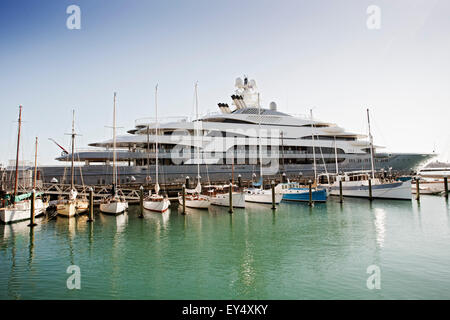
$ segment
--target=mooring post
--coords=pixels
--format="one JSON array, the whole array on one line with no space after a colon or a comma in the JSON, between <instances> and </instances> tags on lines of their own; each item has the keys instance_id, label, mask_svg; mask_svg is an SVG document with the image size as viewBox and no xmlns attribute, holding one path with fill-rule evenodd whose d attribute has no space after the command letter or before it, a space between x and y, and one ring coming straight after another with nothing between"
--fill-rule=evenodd
<instances>
[{"instance_id":1,"label":"mooring post","mask_svg":"<svg viewBox=\"0 0 450 320\"><path fill-rule=\"evenodd\" d=\"M240 173L238 176L238 187L241 188L242 188L242 178Z\"/></svg>"},{"instance_id":2,"label":"mooring post","mask_svg":"<svg viewBox=\"0 0 450 320\"><path fill-rule=\"evenodd\" d=\"M231 215L233 212L233 185L230 181L229 190L229 209L228 211Z\"/></svg>"},{"instance_id":3,"label":"mooring post","mask_svg":"<svg viewBox=\"0 0 450 320\"><path fill-rule=\"evenodd\" d=\"M272 210L275 210L276 209L275 192L275 183L273 179L271 182L272 199Z\"/></svg>"},{"instance_id":4,"label":"mooring post","mask_svg":"<svg viewBox=\"0 0 450 320\"><path fill-rule=\"evenodd\" d=\"M140 194L139 192L140 198L140 211L139 218L143 218L144 206L143 204L144 200L144 189L142 185L140 187Z\"/></svg>"},{"instance_id":5,"label":"mooring post","mask_svg":"<svg viewBox=\"0 0 450 320\"><path fill-rule=\"evenodd\" d=\"M446 175L444 178L444 184L445 198L448 198L448 178Z\"/></svg>"},{"instance_id":6,"label":"mooring post","mask_svg":"<svg viewBox=\"0 0 450 320\"><path fill-rule=\"evenodd\" d=\"M27 226L32 227L33 227L37 225L35 222L35 204L36 192L33 188L31 198L30 215L30 224Z\"/></svg>"},{"instance_id":7,"label":"mooring post","mask_svg":"<svg viewBox=\"0 0 450 320\"><path fill-rule=\"evenodd\" d=\"M416 184L416 200L419 201L420 201L420 185L419 178L417 177L415 178Z\"/></svg>"},{"instance_id":8,"label":"mooring post","mask_svg":"<svg viewBox=\"0 0 450 320\"><path fill-rule=\"evenodd\" d=\"M311 206L313 206L312 195L312 181L310 180L308 181L309 189L309 206L313 207Z\"/></svg>"},{"instance_id":9,"label":"mooring post","mask_svg":"<svg viewBox=\"0 0 450 320\"><path fill-rule=\"evenodd\" d=\"M93 222L94 220L94 192L92 187L90 187L89 190L89 217L87 221L89 222Z\"/></svg>"},{"instance_id":10,"label":"mooring post","mask_svg":"<svg viewBox=\"0 0 450 320\"><path fill-rule=\"evenodd\" d=\"M186 176L185 183L185 188L189 188L188 189L190 188L190 177L188 176Z\"/></svg>"},{"instance_id":11,"label":"mooring post","mask_svg":"<svg viewBox=\"0 0 450 320\"><path fill-rule=\"evenodd\" d=\"M340 203L343 203L343 193L342 180L339 180L339 189L340 199Z\"/></svg>"},{"instance_id":12,"label":"mooring post","mask_svg":"<svg viewBox=\"0 0 450 320\"><path fill-rule=\"evenodd\" d=\"M186 187L183 183L182 188L182 214L185 214L186 212Z\"/></svg>"},{"instance_id":13,"label":"mooring post","mask_svg":"<svg viewBox=\"0 0 450 320\"><path fill-rule=\"evenodd\" d=\"M372 193L372 180L369 176L368 184L369 188L369 201L372 201L373 200Z\"/></svg>"}]
</instances>

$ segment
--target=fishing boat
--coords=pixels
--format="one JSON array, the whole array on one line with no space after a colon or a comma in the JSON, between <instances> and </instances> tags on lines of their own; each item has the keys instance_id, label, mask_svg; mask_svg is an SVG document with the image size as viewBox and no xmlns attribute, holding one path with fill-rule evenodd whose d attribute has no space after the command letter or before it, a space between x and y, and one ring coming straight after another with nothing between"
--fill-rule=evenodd
<instances>
[{"instance_id":1,"label":"fishing boat","mask_svg":"<svg viewBox=\"0 0 450 320\"><path fill-rule=\"evenodd\" d=\"M56 210L58 215L66 217L72 217L76 215L87 211L89 207L89 203L86 197L79 198L77 192L74 187L74 160L72 156L71 162L71 186L68 198L66 199L62 198L58 199L56 206ZM74 126L75 118L75 112L73 109L72 128L71 137L72 155L74 154L74 144L76 135Z\"/></svg>"},{"instance_id":2,"label":"fishing boat","mask_svg":"<svg viewBox=\"0 0 450 320\"><path fill-rule=\"evenodd\" d=\"M312 149L313 155L313 161L314 181L311 181L311 192L309 186L302 186L297 182L291 182L288 180L279 184L279 187L283 196L282 200L286 201L305 202L313 201L314 202L326 202L328 197L328 193L326 188L318 186L318 177L316 161L315 146L315 134L312 109L310 110L311 126ZM284 152L282 153L283 163L283 169L284 167ZM287 178L283 173L283 181ZM282 139L282 146L283 144L283 134L281 135ZM327 170L326 164L324 165L326 172ZM328 175L328 171L326 174Z\"/></svg>"},{"instance_id":3,"label":"fishing boat","mask_svg":"<svg viewBox=\"0 0 450 320\"><path fill-rule=\"evenodd\" d=\"M196 117L195 136L196 140L195 147L196 151L197 173L197 180L198 180L196 188L192 189L186 189L185 200L185 206L191 208L203 209L207 209L210 204L210 200L209 196L201 194L202 188L200 180L201 179L200 172L199 141L198 142L199 134L199 128L200 124L198 110L198 86L196 82L195 87L195 99ZM180 204L183 205L183 195L179 194L178 199Z\"/></svg>"},{"instance_id":4,"label":"fishing boat","mask_svg":"<svg viewBox=\"0 0 450 320\"><path fill-rule=\"evenodd\" d=\"M310 195L309 186L302 186L297 182L293 182L287 181L289 182L278 184L281 188L281 192L283 196L281 200L285 201L308 202L310 199ZM318 188L312 185L311 192L311 200L314 202L326 202L328 195L326 188Z\"/></svg>"},{"instance_id":5,"label":"fishing boat","mask_svg":"<svg viewBox=\"0 0 450 320\"><path fill-rule=\"evenodd\" d=\"M102 199L100 203L100 211L104 213L110 214L114 214L114 215L123 213L128 207L128 202L124 198L119 196L117 173L116 158L116 93L114 93L113 114L113 167L113 180L111 194L107 197Z\"/></svg>"},{"instance_id":6,"label":"fishing boat","mask_svg":"<svg viewBox=\"0 0 450 320\"><path fill-rule=\"evenodd\" d=\"M211 204L212 205L229 207L230 203L230 188L232 188L232 207L239 208L245 208L245 193L236 185L228 184L230 185L212 185L204 187L208 190Z\"/></svg>"},{"instance_id":7,"label":"fishing boat","mask_svg":"<svg viewBox=\"0 0 450 320\"><path fill-rule=\"evenodd\" d=\"M340 195L340 180L342 183L342 195L346 197L356 197L377 199L386 199L411 200L412 196L411 189L411 180L399 181L383 180L375 177L373 154L373 137L371 133L369 109L367 109L367 115L369 134L369 145L371 157L371 171L357 171L347 172L336 176L336 181L330 185L330 194L338 196Z\"/></svg>"},{"instance_id":8,"label":"fishing boat","mask_svg":"<svg viewBox=\"0 0 450 320\"><path fill-rule=\"evenodd\" d=\"M156 121L155 134L156 138L155 145L155 163L156 161L155 172L156 179L155 188L155 192L153 195L150 189L149 191L149 195L144 199L143 204L144 208L148 210L162 213L166 211L170 207L170 202L167 196L159 195L160 190L159 181L159 165L158 142L158 112L157 97L157 93L158 85L155 88L155 107Z\"/></svg>"},{"instance_id":9,"label":"fishing boat","mask_svg":"<svg viewBox=\"0 0 450 320\"><path fill-rule=\"evenodd\" d=\"M22 106L19 106L18 134L17 143L17 147L15 167L15 176L14 191L12 195L6 195L2 200L3 204L0 210L0 220L4 223L10 223L30 219L31 217L31 202L30 198L34 192L36 197L40 196L43 193L35 193L36 185L37 152L37 137L36 140L35 162L33 190L34 191L18 195L18 176L19 172L18 168L19 160L20 140L22 117ZM41 198L35 198L34 203L34 216L36 217L43 214L48 206L48 202L44 202Z\"/></svg>"}]
</instances>

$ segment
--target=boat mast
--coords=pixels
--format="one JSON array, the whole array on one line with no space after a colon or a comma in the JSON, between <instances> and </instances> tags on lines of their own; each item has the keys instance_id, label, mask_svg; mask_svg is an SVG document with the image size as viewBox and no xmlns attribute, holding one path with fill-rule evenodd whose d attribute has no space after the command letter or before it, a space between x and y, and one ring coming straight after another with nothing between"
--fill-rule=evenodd
<instances>
[{"instance_id":1,"label":"boat mast","mask_svg":"<svg viewBox=\"0 0 450 320\"><path fill-rule=\"evenodd\" d=\"M337 143L336 136L334 136L334 141L335 161L336 171L336 175L338 175L338 165L337 150Z\"/></svg>"},{"instance_id":2,"label":"boat mast","mask_svg":"<svg viewBox=\"0 0 450 320\"><path fill-rule=\"evenodd\" d=\"M373 142L373 138L371 133L370 120L369 110L367 107L367 111L368 127L369 133L370 149L371 159L371 163L372 179L376 178L375 177L374 162Z\"/></svg>"},{"instance_id":3,"label":"boat mast","mask_svg":"<svg viewBox=\"0 0 450 320\"><path fill-rule=\"evenodd\" d=\"M71 158L71 190L75 189L74 188L74 146L75 132L74 125L75 111L73 110L72 128L71 139L71 147L72 151Z\"/></svg>"},{"instance_id":4,"label":"boat mast","mask_svg":"<svg viewBox=\"0 0 450 320\"><path fill-rule=\"evenodd\" d=\"M36 137L35 146L35 160L34 173L33 188L35 191L36 187L37 171L37 155L38 141L38 137Z\"/></svg>"},{"instance_id":5,"label":"boat mast","mask_svg":"<svg viewBox=\"0 0 450 320\"><path fill-rule=\"evenodd\" d=\"M156 119L155 134L155 162L156 166L155 170L156 178L155 190L158 195L159 192L159 185L158 181L159 169L158 171L159 161L158 142L159 137L158 136L158 124L157 97L158 85L156 85L155 88L155 115Z\"/></svg>"},{"instance_id":6,"label":"boat mast","mask_svg":"<svg viewBox=\"0 0 450 320\"><path fill-rule=\"evenodd\" d=\"M314 125L312 121L313 121L313 113L311 108L310 111L311 125L312 139L312 143L313 157L313 161L314 177L314 181L318 180L317 179L317 171L316 164L315 151L314 134Z\"/></svg>"},{"instance_id":7,"label":"boat mast","mask_svg":"<svg viewBox=\"0 0 450 320\"><path fill-rule=\"evenodd\" d=\"M147 178L147 183L149 183L150 165L150 157L149 134L149 125L147 125L147 173L146 180Z\"/></svg>"},{"instance_id":8,"label":"boat mast","mask_svg":"<svg viewBox=\"0 0 450 320\"><path fill-rule=\"evenodd\" d=\"M198 134L199 121L198 106L198 82L196 82L195 85L195 98L196 118L196 128L195 132L196 140L195 138L196 144L196 149L197 167L197 176L199 183L200 181L200 162L198 140L199 135Z\"/></svg>"},{"instance_id":9,"label":"boat mast","mask_svg":"<svg viewBox=\"0 0 450 320\"><path fill-rule=\"evenodd\" d=\"M114 92L113 105L113 189L115 193L115 196L117 193L116 188L117 184L116 159L116 92Z\"/></svg>"},{"instance_id":10,"label":"boat mast","mask_svg":"<svg viewBox=\"0 0 450 320\"><path fill-rule=\"evenodd\" d=\"M262 160L262 152L261 141L261 119L260 100L260 95L258 92L258 139L259 155L260 173L261 184L261 188L263 188L263 179Z\"/></svg>"},{"instance_id":11,"label":"boat mast","mask_svg":"<svg viewBox=\"0 0 450 320\"><path fill-rule=\"evenodd\" d=\"M14 195L13 201L15 202L15 198L17 194L18 186L18 167L19 157L20 143L21 123L22 119L21 117L22 111L22 107L20 104L19 109L18 129L17 149L16 156L15 175Z\"/></svg>"},{"instance_id":12,"label":"boat mast","mask_svg":"<svg viewBox=\"0 0 450 320\"><path fill-rule=\"evenodd\" d=\"M282 170L284 174L285 172L285 167L284 150L284 134L282 130L280 133L281 139L281 143L282 159Z\"/></svg>"}]
</instances>

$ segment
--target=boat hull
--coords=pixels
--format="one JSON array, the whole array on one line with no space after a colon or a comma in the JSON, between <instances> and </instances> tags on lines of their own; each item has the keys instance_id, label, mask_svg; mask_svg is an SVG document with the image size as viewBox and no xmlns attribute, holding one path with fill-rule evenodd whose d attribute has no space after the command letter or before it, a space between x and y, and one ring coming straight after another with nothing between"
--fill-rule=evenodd
<instances>
[{"instance_id":1,"label":"boat hull","mask_svg":"<svg viewBox=\"0 0 450 320\"><path fill-rule=\"evenodd\" d=\"M435 181L431 182L420 182L419 185L419 190L420 194L426 194L433 195L440 194L445 192L445 189L444 182L438 181ZM412 193L415 194L417 193L417 188L416 183L412 183ZM448 183L448 190L450 190L450 183Z\"/></svg>"},{"instance_id":2,"label":"boat hull","mask_svg":"<svg viewBox=\"0 0 450 320\"><path fill-rule=\"evenodd\" d=\"M281 200L286 201L309 202L309 190L307 189L289 189L283 191L283 196ZM317 202L326 202L327 200L327 190L325 189L320 189L318 190L312 190L311 195L312 201Z\"/></svg>"},{"instance_id":3,"label":"boat hull","mask_svg":"<svg viewBox=\"0 0 450 320\"><path fill-rule=\"evenodd\" d=\"M30 200L25 200L27 201L22 201L14 206L16 207L2 208L0 211L0 220L4 223L11 223L31 219L30 215L31 213L31 204ZM44 203L41 199L35 199L35 217L42 215L45 211L48 205L48 204Z\"/></svg>"},{"instance_id":4,"label":"boat hull","mask_svg":"<svg viewBox=\"0 0 450 320\"><path fill-rule=\"evenodd\" d=\"M121 201L116 201L118 202L102 203L100 205L100 211L103 213L116 215L117 214L123 213L128 207L128 206L127 202Z\"/></svg>"},{"instance_id":5,"label":"boat hull","mask_svg":"<svg viewBox=\"0 0 450 320\"><path fill-rule=\"evenodd\" d=\"M72 217L78 214L79 214L83 213L87 211L89 207L89 205L88 201L82 200L77 200L75 201L71 201L57 204L56 208L58 215L66 217Z\"/></svg>"},{"instance_id":6,"label":"boat hull","mask_svg":"<svg viewBox=\"0 0 450 320\"><path fill-rule=\"evenodd\" d=\"M372 199L383 199L406 200L412 200L411 185L410 179L409 181L389 183L385 184L376 184L372 185ZM364 184L346 186L346 182L343 182L342 191L343 196L348 197L352 197L369 198L369 189L368 185ZM330 194L336 196L340 195L339 187L334 185L330 188Z\"/></svg>"},{"instance_id":7,"label":"boat hull","mask_svg":"<svg viewBox=\"0 0 450 320\"><path fill-rule=\"evenodd\" d=\"M208 209L211 203L209 199L195 200L191 200L187 197L186 196L185 202L185 206L190 208L203 209ZM182 205L183 203L183 201L182 196L179 196L178 201L179 199L179 204Z\"/></svg>"},{"instance_id":8,"label":"boat hull","mask_svg":"<svg viewBox=\"0 0 450 320\"><path fill-rule=\"evenodd\" d=\"M224 206L229 207L229 196L228 192L223 194L219 194L214 196L210 198L211 205ZM232 195L232 206L236 208L245 208L245 194L240 192L233 192Z\"/></svg>"},{"instance_id":9,"label":"boat hull","mask_svg":"<svg viewBox=\"0 0 450 320\"><path fill-rule=\"evenodd\" d=\"M245 201L248 202L257 203L268 204L272 204L272 194L271 190L260 190L256 191L247 191L245 194ZM275 204L279 204L283 198L283 194L279 193L275 193Z\"/></svg>"},{"instance_id":10,"label":"boat hull","mask_svg":"<svg viewBox=\"0 0 450 320\"><path fill-rule=\"evenodd\" d=\"M164 199L160 201L154 201L148 200L143 202L143 205L145 209L150 211L163 213L163 212L167 211L170 205L170 203L169 199Z\"/></svg>"}]
</instances>

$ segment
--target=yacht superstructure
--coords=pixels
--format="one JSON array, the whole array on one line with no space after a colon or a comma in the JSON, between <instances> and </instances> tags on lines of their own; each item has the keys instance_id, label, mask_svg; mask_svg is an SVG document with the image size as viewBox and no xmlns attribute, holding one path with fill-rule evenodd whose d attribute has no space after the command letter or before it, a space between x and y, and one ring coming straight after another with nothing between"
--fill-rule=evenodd
<instances>
[{"instance_id":1,"label":"yacht superstructure","mask_svg":"<svg viewBox=\"0 0 450 320\"><path fill-rule=\"evenodd\" d=\"M258 171L260 159L262 159L264 176L273 176L284 172L288 176L313 175L314 151L316 156L316 165L319 172L334 172L337 164L342 171L371 169L370 148L366 135L350 132L334 123L289 114L279 111L275 102L271 102L267 108L260 106L260 97L255 80L237 78L235 83L236 89L231 97L232 104L218 103L219 112L209 113L197 120L189 121L185 118L160 120L157 137L156 132L156 120L149 118L137 120L134 128L126 134L116 138L116 161L122 164L118 167L121 183L137 182L146 183L148 179L155 180L155 147L157 138L159 163L163 182L183 181L188 176L196 177L197 163L201 161L201 176L207 177L213 181L223 181L229 179L232 164L236 174L241 174L243 178L251 178L253 173ZM111 164L113 140L108 140L88 144L94 149L87 151L79 151L74 154L75 161L85 162L83 170L87 183L98 184L107 184L112 182L104 177L112 174ZM380 146L374 146L374 168L409 173L433 155L427 154L393 154L375 152ZM55 167L43 167L43 175L48 181L55 177L61 182L62 172ZM261 157L258 152L258 123L261 123ZM56 159L62 161L71 161L71 154L64 154ZM201 135L201 139L194 138L196 131ZM201 155L196 157L197 147Z\"/></svg>"}]
</instances>

